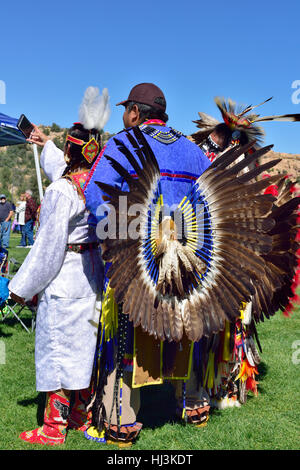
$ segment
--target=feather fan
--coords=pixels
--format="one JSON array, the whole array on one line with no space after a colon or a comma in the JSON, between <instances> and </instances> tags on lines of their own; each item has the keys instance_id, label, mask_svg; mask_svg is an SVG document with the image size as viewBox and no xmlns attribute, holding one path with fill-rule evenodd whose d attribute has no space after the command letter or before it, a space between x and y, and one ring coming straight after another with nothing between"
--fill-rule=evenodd
<instances>
[{"instance_id":1,"label":"feather fan","mask_svg":"<svg viewBox=\"0 0 300 470\"><path fill-rule=\"evenodd\" d=\"M208 337L223 330L226 319L233 323L239 317L242 302L247 302L254 297L254 315L256 320L273 315L278 308L284 308L289 299L294 271L297 263L294 220L300 198L291 199L284 190L284 205L276 204L276 199L269 195L262 195L262 191L270 184L270 180L252 181L256 176L266 169L262 166L240 176L241 164L239 157L254 143L229 149L221 156L201 175L173 213L165 216L163 210L163 196L160 189L160 170L154 154L140 130L137 126L127 133L127 138L136 150L134 156L120 140L114 139L117 145L139 177L134 177L115 160L108 155L106 157L114 168L128 183L128 209L138 201L142 207L139 237L134 239L107 239L103 244L103 259L112 263L108 275L118 303L123 303L123 313L128 314L135 327L141 325L143 330L161 340L180 341L184 332L190 340L197 341L204 336ZM119 191L111 186L97 182L100 189L106 193L118 216ZM268 146L248 156L245 165L268 151ZM271 181L282 185L277 175ZM267 163L270 168L279 160ZM133 219L128 217L128 227ZM118 231L125 228L117 226Z\"/></svg>"}]
</instances>

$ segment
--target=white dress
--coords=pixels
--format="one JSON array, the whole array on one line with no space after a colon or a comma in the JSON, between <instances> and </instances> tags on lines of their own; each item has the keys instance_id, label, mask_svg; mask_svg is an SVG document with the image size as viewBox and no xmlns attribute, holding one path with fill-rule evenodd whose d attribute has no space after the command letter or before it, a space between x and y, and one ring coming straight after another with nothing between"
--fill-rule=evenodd
<instances>
[{"instance_id":1,"label":"white dress","mask_svg":"<svg viewBox=\"0 0 300 470\"><path fill-rule=\"evenodd\" d=\"M80 244L98 241L94 228L88 225L88 212L85 208L85 202L79 197L75 188L63 177L51 183L46 190L40 212L40 224L34 245L17 273L8 285L10 291L29 301L35 294L39 294L36 329L35 359L36 363L36 387L38 391L52 391L62 388L72 390L89 388L93 364L100 307L100 300L103 278L103 265L99 249L88 250L81 254L66 250L66 245L74 243Z\"/></svg>"},{"instance_id":2,"label":"white dress","mask_svg":"<svg viewBox=\"0 0 300 470\"><path fill-rule=\"evenodd\" d=\"M19 201L17 204L16 210L17 224L21 225L25 225L25 215L26 205L26 201Z\"/></svg>"}]
</instances>

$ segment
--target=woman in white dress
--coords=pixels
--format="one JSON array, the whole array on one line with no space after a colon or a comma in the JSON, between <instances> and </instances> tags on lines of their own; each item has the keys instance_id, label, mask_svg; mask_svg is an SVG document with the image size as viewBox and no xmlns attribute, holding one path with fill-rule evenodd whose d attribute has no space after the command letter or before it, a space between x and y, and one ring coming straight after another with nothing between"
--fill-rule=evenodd
<instances>
[{"instance_id":1,"label":"woman in white dress","mask_svg":"<svg viewBox=\"0 0 300 470\"><path fill-rule=\"evenodd\" d=\"M25 195L21 193L20 200L17 202L16 207L16 222L18 226L19 224L21 235L21 239L20 244L16 247L25 247L26 245L25 232L25 216L26 202Z\"/></svg>"},{"instance_id":2,"label":"woman in white dress","mask_svg":"<svg viewBox=\"0 0 300 470\"><path fill-rule=\"evenodd\" d=\"M99 151L99 129L86 129L81 123L75 123L67 135L65 150L67 166L62 177L50 184L45 193L40 212L39 225L35 243L21 267L10 283L9 288L11 297L22 305L38 293L35 354L36 370L36 390L48 393L43 426L32 431L23 432L19 437L27 442L45 444L59 444L64 443L70 418L68 418L71 390L84 393L89 389L95 351L97 328L99 317L99 304L103 279L103 265L95 229L88 224L89 213L86 209L82 188L91 166Z\"/></svg>"}]
</instances>

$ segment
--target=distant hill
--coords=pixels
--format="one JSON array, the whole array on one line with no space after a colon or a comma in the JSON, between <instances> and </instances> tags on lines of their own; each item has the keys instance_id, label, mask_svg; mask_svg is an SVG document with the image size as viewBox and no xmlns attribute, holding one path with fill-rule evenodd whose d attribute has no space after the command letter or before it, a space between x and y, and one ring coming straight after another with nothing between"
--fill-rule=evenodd
<instances>
[{"instance_id":1,"label":"distant hill","mask_svg":"<svg viewBox=\"0 0 300 470\"><path fill-rule=\"evenodd\" d=\"M277 173L282 174L286 174L292 179L300 183L300 154L292 154L270 151L259 160L261 164L271 160L280 158L282 160L278 164L269 171L270 174L275 174Z\"/></svg>"},{"instance_id":2,"label":"distant hill","mask_svg":"<svg viewBox=\"0 0 300 470\"><path fill-rule=\"evenodd\" d=\"M21 144L5 147L0 147L0 193L6 194L7 198L16 203L21 193L28 189L31 189L35 198L39 201L39 195L32 144ZM64 149L65 140L67 133L67 129L61 127L54 123L50 126L46 126L40 125L39 127L45 134L49 136L60 149ZM42 183L44 190L51 183L41 170L42 178ZM102 135L103 144L111 137L111 134L104 132ZM43 149L38 147L39 155Z\"/></svg>"}]
</instances>

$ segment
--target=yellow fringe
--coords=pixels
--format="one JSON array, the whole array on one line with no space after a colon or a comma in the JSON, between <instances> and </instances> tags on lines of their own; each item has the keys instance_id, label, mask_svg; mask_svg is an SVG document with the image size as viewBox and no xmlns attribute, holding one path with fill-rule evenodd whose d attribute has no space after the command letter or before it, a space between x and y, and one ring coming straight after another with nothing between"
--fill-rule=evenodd
<instances>
[{"instance_id":1,"label":"yellow fringe","mask_svg":"<svg viewBox=\"0 0 300 470\"><path fill-rule=\"evenodd\" d=\"M102 306L101 319L101 323L104 327L104 335L105 342L112 338L117 334L118 324L118 305L115 301L114 296L114 289L111 288L109 283L103 299Z\"/></svg>"}]
</instances>

